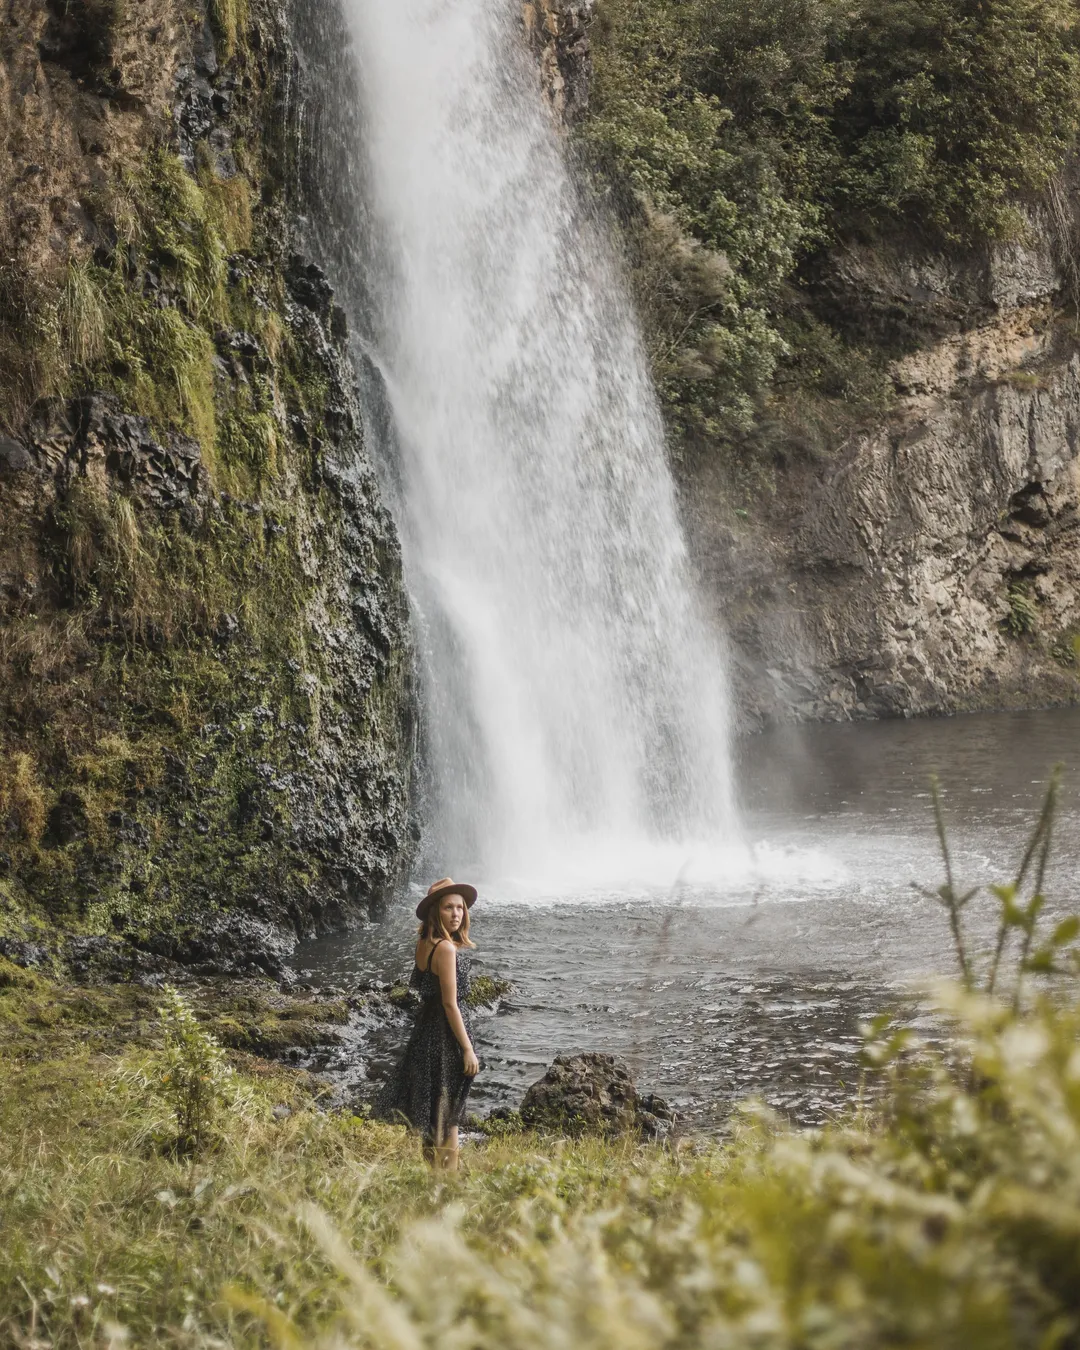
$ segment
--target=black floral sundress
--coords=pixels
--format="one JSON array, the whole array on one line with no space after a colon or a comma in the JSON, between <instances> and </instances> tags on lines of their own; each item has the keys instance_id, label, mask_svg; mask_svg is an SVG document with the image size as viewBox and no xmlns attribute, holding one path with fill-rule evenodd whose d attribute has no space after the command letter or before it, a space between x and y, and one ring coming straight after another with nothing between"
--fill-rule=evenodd
<instances>
[{"instance_id":1,"label":"black floral sundress","mask_svg":"<svg viewBox=\"0 0 1080 1350\"><path fill-rule=\"evenodd\" d=\"M377 1099L375 1112L384 1119L407 1123L421 1132L427 1142L441 1148L450 1129L462 1125L472 1079L464 1074L464 1054L444 1011L439 977L430 969L435 950L433 946L425 971L414 965L409 987L419 992L420 1002L413 1028L401 1060ZM467 999L470 986L471 954L466 948L456 948L456 1000L471 1041L473 1034Z\"/></svg>"}]
</instances>

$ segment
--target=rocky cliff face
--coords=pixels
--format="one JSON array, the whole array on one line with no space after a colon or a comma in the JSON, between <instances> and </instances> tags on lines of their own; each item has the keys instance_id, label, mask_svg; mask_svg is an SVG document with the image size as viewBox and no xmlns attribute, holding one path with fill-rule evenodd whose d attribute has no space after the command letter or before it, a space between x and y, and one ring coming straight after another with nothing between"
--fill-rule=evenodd
<instances>
[{"instance_id":1,"label":"rocky cliff face","mask_svg":"<svg viewBox=\"0 0 1080 1350\"><path fill-rule=\"evenodd\" d=\"M982 259L937 257L899 251L835 259L836 295L857 323L898 323L915 336L914 350L890 367L898 401L888 421L857 434L832 457L780 470L774 494L734 512L731 489L712 465L700 464L685 488L695 553L735 643L741 704L753 718L840 718L919 714L1072 701L1080 694L1075 639L1080 630L1080 356L1062 298L1066 286L1046 223L1034 220L1030 246L1002 249Z\"/></svg>"},{"instance_id":2,"label":"rocky cliff face","mask_svg":"<svg viewBox=\"0 0 1080 1350\"><path fill-rule=\"evenodd\" d=\"M591 69L589 39L589 26L595 10L595 0L526 0L522 7L526 35L538 58L543 86L557 120L568 128L579 121L587 109Z\"/></svg>"},{"instance_id":3,"label":"rocky cliff face","mask_svg":"<svg viewBox=\"0 0 1080 1350\"><path fill-rule=\"evenodd\" d=\"M46 0L15 0L0 43L0 168L6 205L0 212L0 356L4 369L0 438L0 943L15 951L43 930L79 933L215 968L275 967L295 934L341 924L387 897L407 860L415 709L398 543L365 451L343 316L321 271L296 252L285 172L291 148L286 94L296 74L283 13L267 0L213 0L209 11L174 0L71 6Z\"/></svg>"},{"instance_id":4,"label":"rocky cliff face","mask_svg":"<svg viewBox=\"0 0 1080 1350\"><path fill-rule=\"evenodd\" d=\"M737 698L747 726L792 718L832 720L1038 705L1080 698L1080 490L1080 358L1075 316L1076 205L1080 191L1075 184L1031 213L1023 240L975 251L933 251L911 238L838 248L818 261L808 285L818 312L853 341L905 354L889 367L895 398L888 417L849 436L830 454L788 454L754 490L734 480L730 461L699 454L678 465L691 549L711 605L730 636ZM587 111L590 8L567 0L526 6L554 109L577 120ZM837 403L835 424L820 439L836 445L847 411Z\"/></svg>"}]
</instances>

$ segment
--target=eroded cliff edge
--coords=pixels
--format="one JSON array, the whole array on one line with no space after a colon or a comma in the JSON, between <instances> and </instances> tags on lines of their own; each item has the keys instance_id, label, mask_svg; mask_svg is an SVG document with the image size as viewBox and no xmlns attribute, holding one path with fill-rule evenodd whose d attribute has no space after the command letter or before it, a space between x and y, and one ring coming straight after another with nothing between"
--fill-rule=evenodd
<instances>
[{"instance_id":1,"label":"eroded cliff edge","mask_svg":"<svg viewBox=\"0 0 1080 1350\"><path fill-rule=\"evenodd\" d=\"M1080 629L1080 365L1073 312L1049 237L1033 226L1031 245L958 260L912 253L873 259L874 278L862 271L850 303L864 306L874 285L885 302L918 313L949 311L948 332L889 365L895 398L886 419L849 435L828 456L793 456L777 470L773 489L743 508L746 492L720 462L698 459L686 474L685 497L694 553L716 608L731 635L740 703L752 721L797 718L828 720L1025 707L1074 702L1080 694L1076 641Z\"/></svg>"},{"instance_id":2,"label":"eroded cliff edge","mask_svg":"<svg viewBox=\"0 0 1080 1350\"><path fill-rule=\"evenodd\" d=\"M1072 702L1080 695L1080 525L1077 136L1080 113L1077 16L1062 5L886 5L867 0L840 9L822 0L764 8L735 1L637 4L630 0L538 0L525 6L524 25L538 51L553 112L569 126L586 176L620 230L669 431L691 547L707 598L729 634L737 700L747 728L771 720L879 717Z\"/></svg>"},{"instance_id":3,"label":"eroded cliff edge","mask_svg":"<svg viewBox=\"0 0 1080 1350\"><path fill-rule=\"evenodd\" d=\"M295 935L342 924L386 898L407 862L415 700L398 542L365 451L343 316L321 271L296 251L293 219L295 61L283 11L268 0L66 3L13 0L0 42L0 174L6 206L0 214L0 418L0 949L27 959L50 933L69 932L75 960L180 959L208 969L276 969Z\"/></svg>"}]
</instances>

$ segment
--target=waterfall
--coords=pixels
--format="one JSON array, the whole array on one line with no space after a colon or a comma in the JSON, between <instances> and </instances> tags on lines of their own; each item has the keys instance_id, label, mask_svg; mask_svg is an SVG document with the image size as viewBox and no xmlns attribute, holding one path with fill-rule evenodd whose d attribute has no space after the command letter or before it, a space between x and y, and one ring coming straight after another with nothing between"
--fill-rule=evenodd
<instances>
[{"instance_id":1,"label":"waterfall","mask_svg":"<svg viewBox=\"0 0 1080 1350\"><path fill-rule=\"evenodd\" d=\"M545 878L588 856L625 871L641 848L721 839L733 831L724 658L719 640L706 629L694 594L656 398L616 259L603 229L571 181L513 0L342 0L358 66L364 158L367 351L385 386L393 431L394 495L423 669L429 798L426 849L437 871L474 867L484 876Z\"/></svg>"}]
</instances>

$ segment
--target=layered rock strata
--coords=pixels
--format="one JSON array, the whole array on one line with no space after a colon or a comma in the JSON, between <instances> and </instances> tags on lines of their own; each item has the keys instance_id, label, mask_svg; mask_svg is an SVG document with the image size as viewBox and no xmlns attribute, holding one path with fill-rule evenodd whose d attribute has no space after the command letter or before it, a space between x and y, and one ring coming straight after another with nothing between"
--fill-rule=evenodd
<instances>
[{"instance_id":1,"label":"layered rock strata","mask_svg":"<svg viewBox=\"0 0 1080 1350\"><path fill-rule=\"evenodd\" d=\"M685 488L694 550L716 608L732 635L741 704L751 720L794 717L833 720L1074 702L1080 693L1076 640L1080 632L1080 356L1062 299L1063 281L1044 236L1042 250L1007 250L979 267L899 255L890 281L881 258L875 259L876 285L861 287L863 321L879 303L906 326L921 324L920 345L890 368L897 395L895 410L884 424L864 430L826 459L791 464L777 474L775 493L753 502L734 501L729 479L719 465L699 464Z\"/></svg>"}]
</instances>

